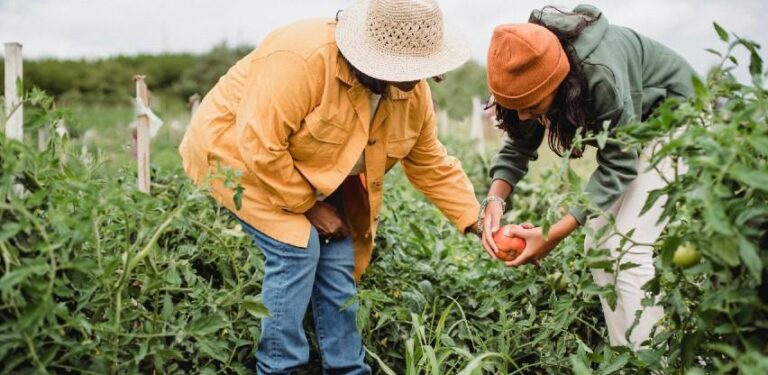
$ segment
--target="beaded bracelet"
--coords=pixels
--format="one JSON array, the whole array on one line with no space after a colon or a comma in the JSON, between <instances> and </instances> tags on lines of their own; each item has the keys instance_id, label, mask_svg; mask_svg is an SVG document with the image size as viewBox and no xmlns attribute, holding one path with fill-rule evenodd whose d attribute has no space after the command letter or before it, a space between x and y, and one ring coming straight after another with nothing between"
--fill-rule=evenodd
<instances>
[{"instance_id":1,"label":"beaded bracelet","mask_svg":"<svg viewBox=\"0 0 768 375\"><path fill-rule=\"evenodd\" d=\"M478 221L478 230L480 235L482 235L484 229L483 222L483 218L485 209L490 201L496 201L501 203L502 207L502 215L506 210L506 202L502 197L490 195L481 202L480 212L479 210L478 218L477 223Z\"/></svg>"}]
</instances>

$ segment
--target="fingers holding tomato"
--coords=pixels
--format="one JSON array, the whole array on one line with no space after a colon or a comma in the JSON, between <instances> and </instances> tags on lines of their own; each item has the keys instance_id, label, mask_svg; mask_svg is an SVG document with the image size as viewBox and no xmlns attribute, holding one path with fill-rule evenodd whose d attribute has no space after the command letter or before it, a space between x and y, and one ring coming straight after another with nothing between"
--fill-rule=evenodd
<instances>
[{"instance_id":1,"label":"fingers holding tomato","mask_svg":"<svg viewBox=\"0 0 768 375\"><path fill-rule=\"evenodd\" d=\"M526 245L525 240L512 234L513 230L517 226L513 224L508 224L498 230L493 236L493 240L497 246L498 249L497 256L501 261L511 261L515 259L519 253L520 253L525 249Z\"/></svg>"}]
</instances>

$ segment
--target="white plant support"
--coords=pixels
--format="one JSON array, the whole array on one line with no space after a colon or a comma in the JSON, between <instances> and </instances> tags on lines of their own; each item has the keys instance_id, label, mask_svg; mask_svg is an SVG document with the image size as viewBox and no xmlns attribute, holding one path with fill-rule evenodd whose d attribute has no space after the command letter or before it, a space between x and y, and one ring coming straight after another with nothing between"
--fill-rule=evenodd
<instances>
[{"instance_id":1,"label":"white plant support","mask_svg":"<svg viewBox=\"0 0 768 375\"><path fill-rule=\"evenodd\" d=\"M475 96L472 99L472 111L470 123L470 138L472 141L476 151L479 154L485 154L486 150L484 133L483 118L483 113L484 111L482 103L479 97Z\"/></svg>"},{"instance_id":2,"label":"white plant support","mask_svg":"<svg viewBox=\"0 0 768 375\"><path fill-rule=\"evenodd\" d=\"M200 95L196 93L189 97L190 109L190 119L192 118L197 111L200 105L201 99Z\"/></svg>"},{"instance_id":3,"label":"white plant support","mask_svg":"<svg viewBox=\"0 0 768 375\"><path fill-rule=\"evenodd\" d=\"M142 111L140 110L137 115L138 119L137 130L137 147L138 187L139 191L149 194L151 185L149 164L150 160L150 115L151 111ZM139 102L144 109L149 109L149 103L148 90L143 76L138 75L133 78L136 82L136 96L137 108Z\"/></svg>"},{"instance_id":4,"label":"white plant support","mask_svg":"<svg viewBox=\"0 0 768 375\"><path fill-rule=\"evenodd\" d=\"M23 77L23 68L22 45L18 43L5 43L5 50L5 112L8 117L5 127L5 133L8 138L12 139L23 140L23 105L22 101Z\"/></svg>"},{"instance_id":5,"label":"white plant support","mask_svg":"<svg viewBox=\"0 0 768 375\"><path fill-rule=\"evenodd\" d=\"M447 137L450 131L449 122L449 117L447 111L443 110L442 110L437 113L439 114L438 115L437 119L439 130L439 134L443 137Z\"/></svg>"}]
</instances>

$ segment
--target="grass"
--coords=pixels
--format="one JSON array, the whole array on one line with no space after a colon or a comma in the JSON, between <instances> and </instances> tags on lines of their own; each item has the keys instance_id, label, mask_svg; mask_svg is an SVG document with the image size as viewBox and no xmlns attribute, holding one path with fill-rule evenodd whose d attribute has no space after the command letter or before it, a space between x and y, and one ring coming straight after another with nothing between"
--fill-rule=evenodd
<instances>
[{"instance_id":1,"label":"grass","mask_svg":"<svg viewBox=\"0 0 768 375\"><path fill-rule=\"evenodd\" d=\"M79 104L70 107L67 125L74 143L92 153L100 152L114 173L124 173L122 166L133 166L131 138L135 119L135 112L129 104L104 106ZM160 170L172 170L180 166L181 162L177 149L183 135L184 129L189 120L189 114L183 103L160 98L153 102L153 111L166 122L152 142L151 155L152 165ZM471 164L472 154L467 154L462 139L468 139L469 130L467 121L451 121L450 127L453 133L449 139L443 139L450 153L462 159L465 165ZM543 142L539 150L539 158L530 164L530 179L540 183L542 173L549 170L559 170L563 161ZM570 161L570 166L583 178L588 178L596 166L594 148L588 148L583 158ZM487 153L484 158L489 161L501 146L501 133L496 137L486 139ZM477 191L485 191L488 181L474 180Z\"/></svg>"},{"instance_id":2,"label":"grass","mask_svg":"<svg viewBox=\"0 0 768 375\"><path fill-rule=\"evenodd\" d=\"M72 107L69 113L67 125L72 142L92 153L101 153L109 167L110 171L117 172L124 166L133 166L133 146L132 135L136 119L134 109L128 105L104 106L77 105ZM185 125L189 120L189 115L179 105L170 105L152 109L164 120L164 124L152 141L150 158L153 166L161 170L173 170L182 164L177 149L183 135Z\"/></svg>"}]
</instances>

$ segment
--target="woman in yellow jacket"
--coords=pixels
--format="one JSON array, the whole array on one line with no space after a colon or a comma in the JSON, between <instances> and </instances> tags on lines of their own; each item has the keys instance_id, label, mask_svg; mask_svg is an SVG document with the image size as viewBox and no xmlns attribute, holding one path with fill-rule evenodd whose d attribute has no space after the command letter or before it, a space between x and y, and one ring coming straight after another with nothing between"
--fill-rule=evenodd
<instances>
[{"instance_id":1,"label":"woman in yellow jacket","mask_svg":"<svg viewBox=\"0 0 768 375\"><path fill-rule=\"evenodd\" d=\"M438 76L463 64L468 58L468 46L444 24L436 1L394 0L362 0L345 9L336 19L321 19L298 22L272 32L258 48L237 63L205 97L180 146L185 171L199 184L210 180L212 197L235 214L263 252L266 260L262 297L272 316L264 319L256 358L258 373L287 373L308 362L308 343L301 323L310 302L325 371L336 373L363 374L371 372L365 363L361 336L355 325L356 305L342 310L341 306L356 293L355 280L360 278L370 260L381 207L384 174L399 161L411 183L422 192L464 233L475 230L479 208L472 186L456 158L449 156L438 140L430 91L425 79ZM241 172L238 205L231 186L215 176L220 166Z\"/></svg>"}]
</instances>

